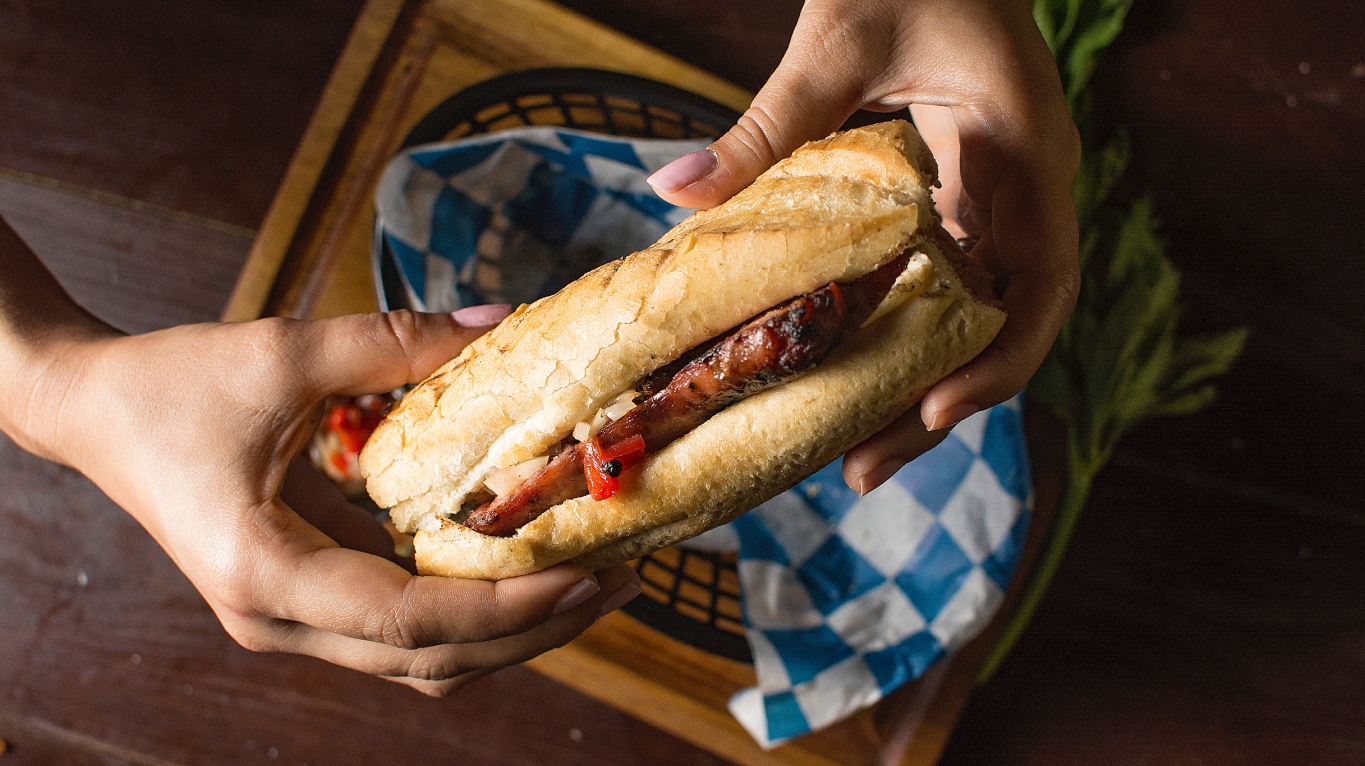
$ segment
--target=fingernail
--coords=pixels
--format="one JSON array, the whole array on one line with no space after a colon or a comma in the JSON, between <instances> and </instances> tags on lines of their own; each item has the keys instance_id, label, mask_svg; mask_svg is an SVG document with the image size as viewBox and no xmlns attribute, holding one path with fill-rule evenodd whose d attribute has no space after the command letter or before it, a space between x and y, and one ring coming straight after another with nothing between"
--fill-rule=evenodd
<instances>
[{"instance_id":1,"label":"fingernail","mask_svg":"<svg viewBox=\"0 0 1365 766\"><path fill-rule=\"evenodd\" d=\"M932 423L926 423L926 428L930 431L934 431L952 427L979 411L979 407L969 403L963 403L943 411L937 412Z\"/></svg>"},{"instance_id":2,"label":"fingernail","mask_svg":"<svg viewBox=\"0 0 1365 766\"><path fill-rule=\"evenodd\" d=\"M641 594L641 586L637 583L631 583L622 587L615 592L604 601L599 613L599 617L607 614L618 609Z\"/></svg>"},{"instance_id":3,"label":"fingernail","mask_svg":"<svg viewBox=\"0 0 1365 766\"><path fill-rule=\"evenodd\" d=\"M857 491L860 496L865 495L887 481L906 464L904 460L892 459L884 462L863 476Z\"/></svg>"},{"instance_id":4,"label":"fingernail","mask_svg":"<svg viewBox=\"0 0 1365 766\"><path fill-rule=\"evenodd\" d=\"M556 615L570 610L582 604L599 592L600 586L593 579L584 579L576 583L563 593L554 606L551 613Z\"/></svg>"},{"instance_id":5,"label":"fingernail","mask_svg":"<svg viewBox=\"0 0 1365 766\"><path fill-rule=\"evenodd\" d=\"M512 307L508 304L488 304L467 307L451 313L451 317L460 325L469 328L490 326L499 322L511 312Z\"/></svg>"},{"instance_id":6,"label":"fingernail","mask_svg":"<svg viewBox=\"0 0 1365 766\"><path fill-rule=\"evenodd\" d=\"M648 178L647 182L658 191L673 192L683 188L707 176L718 166L718 157L712 149L708 148L685 155L662 167Z\"/></svg>"}]
</instances>

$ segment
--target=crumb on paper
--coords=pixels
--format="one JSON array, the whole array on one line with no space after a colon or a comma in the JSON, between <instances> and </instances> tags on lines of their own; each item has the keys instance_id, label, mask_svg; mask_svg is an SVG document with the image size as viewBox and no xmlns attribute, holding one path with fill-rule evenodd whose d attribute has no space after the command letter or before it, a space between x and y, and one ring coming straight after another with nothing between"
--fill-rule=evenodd
<instances>
[{"instance_id":1,"label":"crumb on paper","mask_svg":"<svg viewBox=\"0 0 1365 766\"><path fill-rule=\"evenodd\" d=\"M584 738L584 734L579 728L571 728L569 731L569 738L575 742L581 742Z\"/></svg>"}]
</instances>

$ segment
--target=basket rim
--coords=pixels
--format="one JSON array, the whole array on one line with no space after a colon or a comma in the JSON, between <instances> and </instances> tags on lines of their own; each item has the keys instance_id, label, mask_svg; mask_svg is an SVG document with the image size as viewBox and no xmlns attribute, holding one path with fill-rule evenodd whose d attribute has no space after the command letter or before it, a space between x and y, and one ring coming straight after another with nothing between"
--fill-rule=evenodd
<instances>
[{"instance_id":1,"label":"basket rim","mask_svg":"<svg viewBox=\"0 0 1365 766\"><path fill-rule=\"evenodd\" d=\"M448 97L430 111L409 131L400 147L400 151L422 144L440 141L453 125L490 106L523 97L551 92L596 92L630 99L667 109L715 128L718 136L739 120L740 112L681 88L639 76L616 71L581 67L547 67L516 71L492 77L470 86ZM614 135L606 131L590 131Z\"/></svg>"}]
</instances>

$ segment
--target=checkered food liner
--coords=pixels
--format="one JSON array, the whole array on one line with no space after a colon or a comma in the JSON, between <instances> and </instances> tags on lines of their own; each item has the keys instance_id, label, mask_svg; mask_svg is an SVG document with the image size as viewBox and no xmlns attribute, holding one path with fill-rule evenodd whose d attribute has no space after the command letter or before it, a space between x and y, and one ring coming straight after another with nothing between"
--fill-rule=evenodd
<instances>
[{"instance_id":1,"label":"checkered food liner","mask_svg":"<svg viewBox=\"0 0 1365 766\"><path fill-rule=\"evenodd\" d=\"M839 460L731 524L695 541L710 548L738 547L743 606L759 684L733 697L730 711L765 748L841 720L923 673L936 660L974 637L999 606L1027 534L1031 492L1018 399L968 418L940 445L911 463L876 490L860 498L842 482ZM644 179L670 160L704 146L704 142L624 139L546 127L520 129L406 150L390 161L377 191L378 238L396 261L410 305L420 310L443 311L486 302L524 303L553 292L592 267L648 246L689 213L657 198Z\"/></svg>"}]
</instances>

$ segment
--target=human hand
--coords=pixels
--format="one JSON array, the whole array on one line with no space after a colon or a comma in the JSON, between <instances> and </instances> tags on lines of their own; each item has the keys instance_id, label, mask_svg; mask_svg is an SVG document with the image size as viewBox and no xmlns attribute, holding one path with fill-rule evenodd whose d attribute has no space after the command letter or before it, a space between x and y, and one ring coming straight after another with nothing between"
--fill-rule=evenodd
<instances>
[{"instance_id":1,"label":"human hand","mask_svg":"<svg viewBox=\"0 0 1365 766\"><path fill-rule=\"evenodd\" d=\"M1080 163L1080 143L1063 95L1055 63L1035 25L1028 2L964 3L954 0L806 0L785 57L736 126L706 150L688 155L658 171L650 180L663 198L687 207L709 207L722 202L803 143L829 135L859 108L888 112L911 106L918 127L940 163L942 187L934 196L952 234L975 241L972 251L1008 284L1002 296L1009 318L997 338L981 355L936 385L907 414L845 455L844 478L862 494L884 482L904 464L943 439L950 426L1021 391L1044 358L1074 304L1079 282L1077 222L1069 189Z\"/></svg>"},{"instance_id":2,"label":"human hand","mask_svg":"<svg viewBox=\"0 0 1365 766\"><path fill-rule=\"evenodd\" d=\"M33 380L34 399L22 416L25 447L84 472L149 531L202 594L233 638L249 649L307 654L439 695L506 665L522 662L572 639L600 615L639 593L638 579L628 566L592 573L570 564L496 583L413 576L392 560L392 541L369 513L346 502L336 488L296 458L316 427L325 397L381 392L422 379L505 314L505 307L479 307L451 315L396 312L309 322L274 319L248 323L185 326L139 336L108 335L75 343Z\"/></svg>"}]
</instances>

